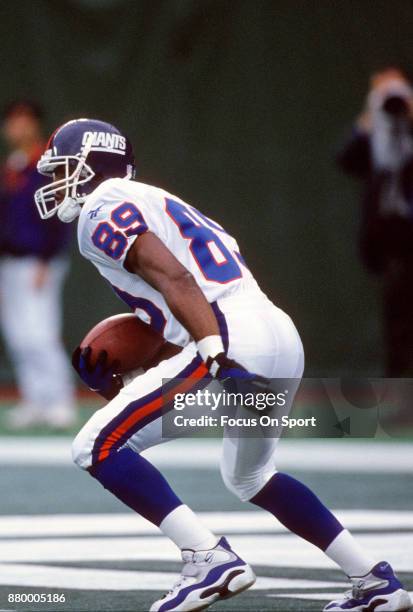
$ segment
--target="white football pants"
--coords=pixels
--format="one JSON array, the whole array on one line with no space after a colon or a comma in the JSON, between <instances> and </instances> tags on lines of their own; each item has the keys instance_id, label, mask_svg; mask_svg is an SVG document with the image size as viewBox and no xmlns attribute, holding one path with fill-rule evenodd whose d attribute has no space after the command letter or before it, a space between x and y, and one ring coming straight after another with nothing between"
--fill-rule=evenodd
<instances>
[{"instance_id":1,"label":"white football pants","mask_svg":"<svg viewBox=\"0 0 413 612\"><path fill-rule=\"evenodd\" d=\"M35 257L0 257L0 321L3 335L13 363L23 405L41 412L62 408L73 407L73 387L70 364L61 342L61 330L62 308L61 300L63 283L67 270L67 262L61 258L54 258L49 261L49 271L44 285L40 288L35 288L35 278L39 260Z\"/></svg>"},{"instance_id":2,"label":"white football pants","mask_svg":"<svg viewBox=\"0 0 413 612\"><path fill-rule=\"evenodd\" d=\"M195 343L191 342L178 354L132 380L118 395L103 408L97 411L80 431L73 444L73 459L81 468L86 469L124 446L128 446L138 453L167 440L162 439L162 381L166 379L202 379L206 372L205 366L197 353ZM252 372L271 378L291 378L301 380L304 364L303 347L297 331L289 316L275 306L261 293L241 293L218 301L218 320L223 338L228 337L228 355ZM225 486L245 502L256 495L276 471L274 455L277 438L264 437L258 438L224 437L221 464L221 471ZM293 392L290 398L292 404Z\"/></svg>"}]
</instances>

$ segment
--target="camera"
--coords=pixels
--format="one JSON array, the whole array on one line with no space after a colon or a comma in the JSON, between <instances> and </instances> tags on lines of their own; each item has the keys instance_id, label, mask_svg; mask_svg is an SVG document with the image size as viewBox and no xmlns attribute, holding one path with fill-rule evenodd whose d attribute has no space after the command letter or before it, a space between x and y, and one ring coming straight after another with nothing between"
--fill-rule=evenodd
<instances>
[{"instance_id":1,"label":"camera","mask_svg":"<svg viewBox=\"0 0 413 612\"><path fill-rule=\"evenodd\" d=\"M399 95L392 94L385 99L382 106L382 110L387 114L393 117L406 117L409 113L409 107L407 99Z\"/></svg>"}]
</instances>

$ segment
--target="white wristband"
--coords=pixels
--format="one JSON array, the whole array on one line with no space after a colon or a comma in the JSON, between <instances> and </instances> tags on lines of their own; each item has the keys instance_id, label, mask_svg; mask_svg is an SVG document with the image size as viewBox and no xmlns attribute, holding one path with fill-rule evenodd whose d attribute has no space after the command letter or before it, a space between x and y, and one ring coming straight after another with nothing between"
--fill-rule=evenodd
<instances>
[{"instance_id":1,"label":"white wristband","mask_svg":"<svg viewBox=\"0 0 413 612\"><path fill-rule=\"evenodd\" d=\"M202 358L205 363L209 357L213 358L220 353L225 352L221 336L217 335L208 336L197 342L197 347L198 351Z\"/></svg>"}]
</instances>

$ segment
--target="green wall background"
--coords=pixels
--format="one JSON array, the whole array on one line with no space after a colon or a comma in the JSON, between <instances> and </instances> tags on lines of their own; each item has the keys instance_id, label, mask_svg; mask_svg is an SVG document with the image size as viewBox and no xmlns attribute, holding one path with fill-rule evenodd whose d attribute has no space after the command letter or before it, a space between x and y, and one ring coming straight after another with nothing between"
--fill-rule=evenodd
<instances>
[{"instance_id":1,"label":"green wall background","mask_svg":"<svg viewBox=\"0 0 413 612\"><path fill-rule=\"evenodd\" d=\"M0 104L18 96L31 97L45 104L48 130L76 115L92 116L113 122L126 131L136 146L139 179L169 188L218 220L238 238L242 251L259 282L272 299L292 315L303 338L307 356L307 375L372 374L381 373L380 299L379 280L364 273L357 255L358 188L334 168L334 153L363 103L370 72L381 66L396 63L409 67L412 51L413 3L408 0L221 0L20 0L16 3L0 2L1 71ZM65 290L65 337L68 347L73 347L91 325L110 313L126 310L86 261L81 260L74 247L72 270Z\"/></svg>"}]
</instances>

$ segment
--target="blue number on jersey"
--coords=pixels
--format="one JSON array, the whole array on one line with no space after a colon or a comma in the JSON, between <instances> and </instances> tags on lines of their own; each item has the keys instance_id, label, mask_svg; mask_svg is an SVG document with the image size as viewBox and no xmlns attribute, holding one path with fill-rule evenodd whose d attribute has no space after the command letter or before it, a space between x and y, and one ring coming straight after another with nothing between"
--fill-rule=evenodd
<instances>
[{"instance_id":1,"label":"blue number on jersey","mask_svg":"<svg viewBox=\"0 0 413 612\"><path fill-rule=\"evenodd\" d=\"M178 227L182 236L190 241L189 247L193 256L206 279L221 283L228 283L242 276L241 269L233 256L212 228L213 222L207 219L194 208L194 212L188 207L172 199L166 198L166 210ZM216 260L210 246L215 245L215 254L221 261ZM218 229L223 230L218 226L214 226ZM200 219L205 223L203 225Z\"/></svg>"},{"instance_id":2,"label":"blue number on jersey","mask_svg":"<svg viewBox=\"0 0 413 612\"><path fill-rule=\"evenodd\" d=\"M119 259L123 253L127 245L127 239L121 232L115 231L109 223L101 221L95 230L92 236L92 241L95 246L113 259Z\"/></svg>"},{"instance_id":3,"label":"blue number on jersey","mask_svg":"<svg viewBox=\"0 0 413 612\"><path fill-rule=\"evenodd\" d=\"M119 228L126 231L116 231L111 224L107 222L103 222L98 225L92 236L92 241L95 246L113 259L119 259L124 252L127 246L127 238L135 235L139 235L147 231L148 228L141 213L135 205L128 202L124 202L113 211L111 215L112 222Z\"/></svg>"},{"instance_id":4,"label":"blue number on jersey","mask_svg":"<svg viewBox=\"0 0 413 612\"><path fill-rule=\"evenodd\" d=\"M112 288L119 298L122 300L133 310L137 308L142 310L148 314L151 326L160 333L163 334L166 326L167 321L161 309L150 300L145 298L140 298L132 295L127 292L120 289L111 283Z\"/></svg>"},{"instance_id":5,"label":"blue number on jersey","mask_svg":"<svg viewBox=\"0 0 413 612\"><path fill-rule=\"evenodd\" d=\"M142 215L138 208L133 204L128 202L124 202L113 211L111 215L111 219L115 224L118 227L123 229L128 228L125 232L126 236L140 235L145 232L148 228Z\"/></svg>"}]
</instances>

